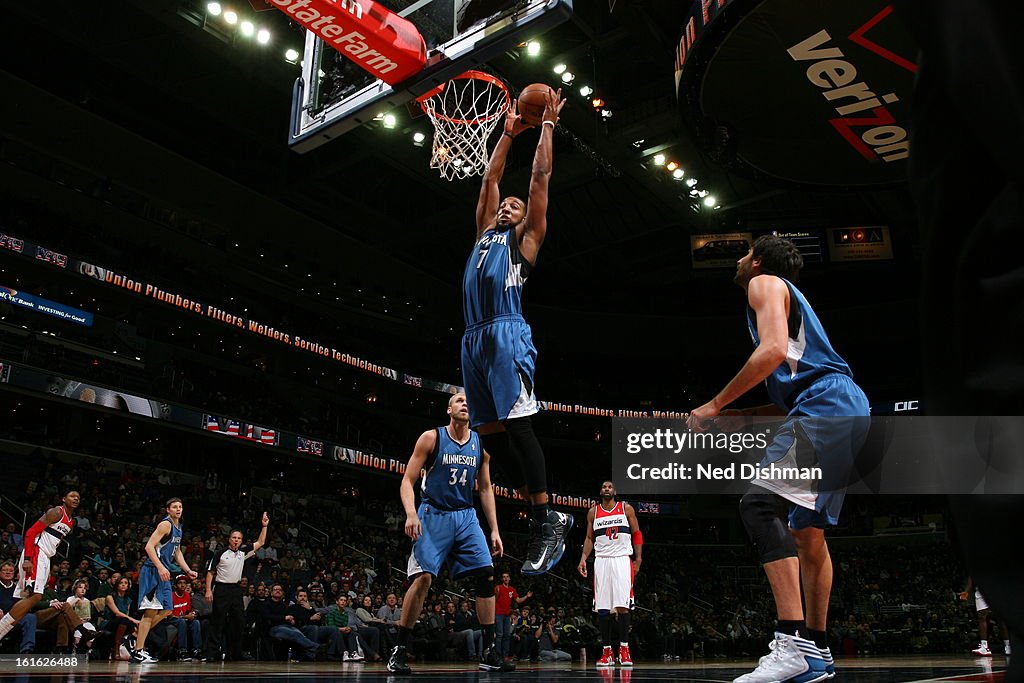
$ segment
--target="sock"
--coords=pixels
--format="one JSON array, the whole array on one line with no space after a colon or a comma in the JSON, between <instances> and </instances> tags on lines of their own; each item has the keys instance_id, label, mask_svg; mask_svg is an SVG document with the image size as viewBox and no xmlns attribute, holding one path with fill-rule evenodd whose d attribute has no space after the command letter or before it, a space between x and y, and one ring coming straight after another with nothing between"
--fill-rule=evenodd
<instances>
[{"instance_id":1,"label":"sock","mask_svg":"<svg viewBox=\"0 0 1024 683\"><path fill-rule=\"evenodd\" d=\"M823 631L808 629L809 639L813 640L816 646L821 649L824 649L828 647L827 633Z\"/></svg>"},{"instance_id":2,"label":"sock","mask_svg":"<svg viewBox=\"0 0 1024 683\"><path fill-rule=\"evenodd\" d=\"M599 622L599 628L602 640L602 646L611 648L611 632L612 628L611 621L611 615L606 612L600 613L598 618Z\"/></svg>"},{"instance_id":3,"label":"sock","mask_svg":"<svg viewBox=\"0 0 1024 683\"><path fill-rule=\"evenodd\" d=\"M483 633L483 650L486 651L492 648L494 644L495 630L495 625L493 624L483 624L481 625Z\"/></svg>"},{"instance_id":4,"label":"sock","mask_svg":"<svg viewBox=\"0 0 1024 683\"><path fill-rule=\"evenodd\" d=\"M409 637L411 633L410 629L399 625L397 628L397 645L399 646L406 647L408 643Z\"/></svg>"},{"instance_id":5,"label":"sock","mask_svg":"<svg viewBox=\"0 0 1024 683\"><path fill-rule=\"evenodd\" d=\"M777 632L792 636L804 637L801 635L806 632L805 622L802 620L778 620L776 630Z\"/></svg>"},{"instance_id":6,"label":"sock","mask_svg":"<svg viewBox=\"0 0 1024 683\"><path fill-rule=\"evenodd\" d=\"M16 622L10 614L5 614L0 620L0 641L15 627Z\"/></svg>"},{"instance_id":7,"label":"sock","mask_svg":"<svg viewBox=\"0 0 1024 683\"><path fill-rule=\"evenodd\" d=\"M981 640L980 643L980 647L983 648L987 648L988 646L988 641L986 640Z\"/></svg>"},{"instance_id":8,"label":"sock","mask_svg":"<svg viewBox=\"0 0 1024 683\"><path fill-rule=\"evenodd\" d=\"M549 511L548 504L541 504L539 505L533 505L531 509L531 515L533 520L539 524L546 523Z\"/></svg>"},{"instance_id":9,"label":"sock","mask_svg":"<svg viewBox=\"0 0 1024 683\"><path fill-rule=\"evenodd\" d=\"M620 645L628 647L630 625L631 621L631 614L628 612L624 613L619 613L617 617Z\"/></svg>"}]
</instances>

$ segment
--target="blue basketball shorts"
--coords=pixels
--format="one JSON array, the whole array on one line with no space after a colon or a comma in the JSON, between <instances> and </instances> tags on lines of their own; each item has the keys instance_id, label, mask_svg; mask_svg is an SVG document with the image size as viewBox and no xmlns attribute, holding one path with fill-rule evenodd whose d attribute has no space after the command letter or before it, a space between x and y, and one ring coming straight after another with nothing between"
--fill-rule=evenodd
<instances>
[{"instance_id":1,"label":"blue basketball shorts","mask_svg":"<svg viewBox=\"0 0 1024 683\"><path fill-rule=\"evenodd\" d=\"M443 566L447 564L452 578L457 578L471 571L493 566L489 546L473 508L450 511L438 509L422 502L418 510L422 532L420 537L414 542L407 569L409 578L421 573L428 573L436 577Z\"/></svg>"},{"instance_id":2,"label":"blue basketball shorts","mask_svg":"<svg viewBox=\"0 0 1024 683\"><path fill-rule=\"evenodd\" d=\"M779 467L819 467L822 479L816 481L796 480L756 479L753 483L793 502L789 515L789 525L791 529L820 528L837 524L845 495L845 490L854 467L856 457L866 440L870 425L870 409L867 398L858 385L847 375L832 374L816 381L799 395L785 422L776 430L761 462L762 467L773 464Z\"/></svg>"},{"instance_id":3,"label":"blue basketball shorts","mask_svg":"<svg viewBox=\"0 0 1024 683\"><path fill-rule=\"evenodd\" d=\"M139 570L139 609L172 610L173 604L171 582L160 580L157 569L151 565L145 564Z\"/></svg>"},{"instance_id":4,"label":"blue basketball shorts","mask_svg":"<svg viewBox=\"0 0 1024 683\"><path fill-rule=\"evenodd\" d=\"M484 424L535 414L538 410L534 389L534 375L537 353L529 326L521 316L508 314L467 328L463 338L461 357L463 377L472 426L477 427Z\"/></svg>"}]
</instances>

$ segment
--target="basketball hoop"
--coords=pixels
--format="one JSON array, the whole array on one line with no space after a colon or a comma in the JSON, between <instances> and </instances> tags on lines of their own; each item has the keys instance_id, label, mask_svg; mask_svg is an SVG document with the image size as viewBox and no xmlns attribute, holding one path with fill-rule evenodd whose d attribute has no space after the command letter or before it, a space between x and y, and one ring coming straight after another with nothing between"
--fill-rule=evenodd
<instances>
[{"instance_id":1,"label":"basketball hoop","mask_svg":"<svg viewBox=\"0 0 1024 683\"><path fill-rule=\"evenodd\" d=\"M484 174L489 164L487 141L494 128L510 108L511 102L507 87L500 79L484 72L472 70L459 75L416 99L435 127L433 140L430 167L439 170L442 177L449 180Z\"/></svg>"}]
</instances>

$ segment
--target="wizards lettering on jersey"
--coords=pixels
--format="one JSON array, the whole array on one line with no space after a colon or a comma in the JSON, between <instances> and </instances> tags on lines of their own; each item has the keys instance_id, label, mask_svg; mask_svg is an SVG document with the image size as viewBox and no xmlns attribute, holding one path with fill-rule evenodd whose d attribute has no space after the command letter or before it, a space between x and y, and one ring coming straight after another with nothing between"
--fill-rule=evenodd
<instances>
[{"instance_id":1,"label":"wizards lettering on jersey","mask_svg":"<svg viewBox=\"0 0 1024 683\"><path fill-rule=\"evenodd\" d=\"M622 525L620 516L616 515L611 517L601 518L595 518L594 523L594 529L596 530L603 529L607 527L619 527L623 528L628 532L630 528L628 525Z\"/></svg>"}]
</instances>

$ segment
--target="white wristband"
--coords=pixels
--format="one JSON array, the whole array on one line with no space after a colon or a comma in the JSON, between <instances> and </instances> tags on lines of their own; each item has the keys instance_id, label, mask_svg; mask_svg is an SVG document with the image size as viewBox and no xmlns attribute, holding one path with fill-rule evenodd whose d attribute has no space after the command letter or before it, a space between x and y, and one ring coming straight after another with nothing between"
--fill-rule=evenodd
<instances>
[{"instance_id":1,"label":"white wristband","mask_svg":"<svg viewBox=\"0 0 1024 683\"><path fill-rule=\"evenodd\" d=\"M544 120L542 123L542 125L550 125L553 127L555 126L555 122L550 120Z\"/></svg>"}]
</instances>

